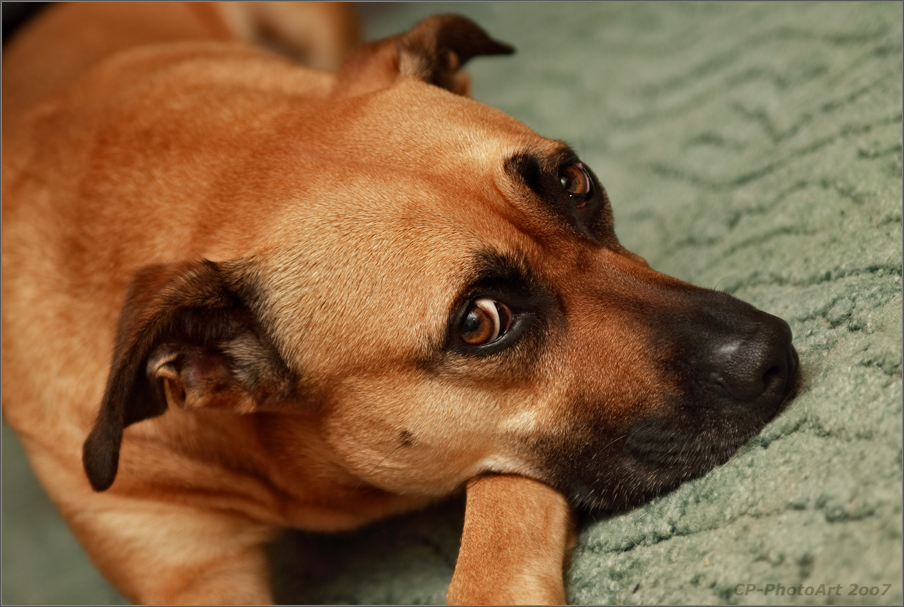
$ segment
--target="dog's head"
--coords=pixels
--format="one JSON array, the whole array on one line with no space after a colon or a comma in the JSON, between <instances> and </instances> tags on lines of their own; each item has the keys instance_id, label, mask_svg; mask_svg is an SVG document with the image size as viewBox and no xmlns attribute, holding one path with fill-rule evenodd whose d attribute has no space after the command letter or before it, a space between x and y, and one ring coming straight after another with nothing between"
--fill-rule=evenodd
<instances>
[{"instance_id":1,"label":"dog's head","mask_svg":"<svg viewBox=\"0 0 904 607\"><path fill-rule=\"evenodd\" d=\"M468 80L458 68L474 55L511 52L463 17L430 18L405 34L365 47L348 61L329 100L289 115L281 140L259 158L263 176L247 180L245 193L277 209L253 252L227 262L194 261L147 267L135 277L121 316L114 359L99 419L85 446L85 467L96 490L112 484L124 427L165 412L168 407L230 409L237 415L281 415L286 435L313 418L334 462L371 485L396 493L442 495L482 472L518 473L549 483L580 504L617 508L639 503L723 462L775 415L789 393L798 363L788 324L724 293L698 288L657 272L620 245L613 228L613 212L603 184L565 143L543 138L509 116L467 98Z\"/></svg>"}]
</instances>

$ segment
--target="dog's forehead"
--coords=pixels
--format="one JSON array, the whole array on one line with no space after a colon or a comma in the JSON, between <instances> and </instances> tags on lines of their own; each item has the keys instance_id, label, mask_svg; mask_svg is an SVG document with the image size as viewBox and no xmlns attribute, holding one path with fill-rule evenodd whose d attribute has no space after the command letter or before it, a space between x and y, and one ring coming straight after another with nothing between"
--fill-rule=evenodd
<instances>
[{"instance_id":1,"label":"dog's forehead","mask_svg":"<svg viewBox=\"0 0 904 607\"><path fill-rule=\"evenodd\" d=\"M333 146L353 150L358 157L376 159L384 164L429 170L434 167L452 166L472 172L483 164L496 162L504 151L530 146L556 145L506 113L469 98L455 94L412 78L402 78L396 85L365 96L340 100L331 106L330 121L334 126L330 130L338 136L331 139Z\"/></svg>"},{"instance_id":2,"label":"dog's forehead","mask_svg":"<svg viewBox=\"0 0 904 607\"><path fill-rule=\"evenodd\" d=\"M611 213L604 189L597 184L598 204L589 204L579 215L574 212L581 200L563 200L560 170L568 164L580 163L577 153L564 142L542 136L515 118L498 109L414 80L397 85L372 98L363 133L373 128L382 140L394 142L393 152L403 158L406 166L428 173L442 174L449 184L458 179L457 187L463 192L473 185L486 191L495 187L497 197L486 206L504 212L512 223L520 223L519 228L547 241L568 240L577 231L599 244L615 244Z\"/></svg>"},{"instance_id":3,"label":"dog's forehead","mask_svg":"<svg viewBox=\"0 0 904 607\"><path fill-rule=\"evenodd\" d=\"M529 159L554 178L557 165L575 154L562 142L542 137L509 115L482 104L419 82L403 83L345 107L346 102L336 102L337 117L317 137L300 147L289 200L269 230L268 280L278 323L292 323L278 332L283 335L323 333L322 339L331 341L324 318L357 318L355 338L373 342L373 351L384 352L385 331L392 331L401 357L426 336L437 335L456 298L486 269L488 257L543 275L558 265L569 265L594 244L584 241L550 210L549 202L528 186L514 158Z\"/></svg>"},{"instance_id":4,"label":"dog's forehead","mask_svg":"<svg viewBox=\"0 0 904 607\"><path fill-rule=\"evenodd\" d=\"M448 214L463 221L491 213L501 214L519 230L548 241L572 235L567 219L548 192L539 192L531 181L539 174L554 190L558 183L557 171L562 164L577 160L577 155L565 142L543 137L510 115L484 104L413 79L403 80L399 84L356 101L351 107L338 106L336 137L329 139L333 155L347 149L349 162L368 167L370 175L392 175L392 180L385 187L375 182L374 189L381 189L385 196L403 199L406 195L403 185L421 181L421 193L414 192L421 205L459 206L447 209Z\"/></svg>"},{"instance_id":5,"label":"dog's forehead","mask_svg":"<svg viewBox=\"0 0 904 607\"><path fill-rule=\"evenodd\" d=\"M261 261L270 314L277 336L305 336L280 345L303 369L328 363L336 368L366 352L377 353L384 368L437 348L454 303L487 266L482 260L495 253L538 259L537 244L503 216L487 206L496 196L446 188L440 176L414 176L404 171L387 170L379 174L348 176L340 188L318 192L316 201L298 200L290 215L273 228L270 251ZM324 345L330 356L318 358L305 350L310 341ZM311 212L316 205L321 212Z\"/></svg>"}]
</instances>

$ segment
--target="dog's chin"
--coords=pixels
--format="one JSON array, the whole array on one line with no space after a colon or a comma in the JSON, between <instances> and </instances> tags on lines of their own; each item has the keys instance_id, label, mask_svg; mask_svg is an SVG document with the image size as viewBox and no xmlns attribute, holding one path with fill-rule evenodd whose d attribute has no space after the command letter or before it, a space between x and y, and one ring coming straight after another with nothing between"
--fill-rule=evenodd
<instances>
[{"instance_id":1,"label":"dog's chin","mask_svg":"<svg viewBox=\"0 0 904 607\"><path fill-rule=\"evenodd\" d=\"M604 458L593 457L590 449L583 450L579 458L584 461L597 461L599 465L587 469L582 473L555 473L553 483L566 495L574 506L582 509L615 512L632 508L675 489L683 482L700 476L729 460L735 452L757 432L758 428L743 429L737 426L700 431L693 437L668 425L668 420L648 420L647 424L631 430L609 450L610 455ZM622 447L614 449L619 442Z\"/></svg>"},{"instance_id":2,"label":"dog's chin","mask_svg":"<svg viewBox=\"0 0 904 607\"><path fill-rule=\"evenodd\" d=\"M558 454L552 456L549 442L542 451L547 458L548 478L543 479L567 496L574 507L582 509L615 512L634 507L677 488L683 482L698 477L725 463L743 446L781 412L797 392L797 377L792 377L778 392L766 396L769 402L731 403L722 399L698 398L692 403L687 400L669 407L671 413L651 416L636 422L619 432L603 432L586 425L572 430L571 436L585 438L570 445L558 444Z\"/></svg>"}]
</instances>

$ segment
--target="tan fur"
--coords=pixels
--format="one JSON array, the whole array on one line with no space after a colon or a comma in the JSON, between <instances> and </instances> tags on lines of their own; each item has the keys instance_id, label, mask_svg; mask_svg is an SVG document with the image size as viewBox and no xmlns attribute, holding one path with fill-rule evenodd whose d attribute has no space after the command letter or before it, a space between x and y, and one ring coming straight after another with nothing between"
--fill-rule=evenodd
<instances>
[{"instance_id":1,"label":"tan fur","mask_svg":"<svg viewBox=\"0 0 904 607\"><path fill-rule=\"evenodd\" d=\"M479 477L467 483L467 503L464 533L454 575L448 591L449 604L566 604L561 571L565 566L565 556L575 539L574 525L569 514L568 505L562 495L545 485L525 478L504 475Z\"/></svg>"},{"instance_id":2,"label":"tan fur","mask_svg":"<svg viewBox=\"0 0 904 607\"><path fill-rule=\"evenodd\" d=\"M671 389L656 371L648 335L638 329L631 297L659 305L684 284L655 272L617 243L608 214L600 242L590 243L553 217L536 194L506 171L505 159L526 151L552 164L566 145L541 137L511 117L467 98L469 79L458 69L471 55L507 52L460 18L433 18L396 37L358 49L335 75L312 70L246 43L266 38L321 67L335 67L357 36L348 8L325 6L74 3L51 7L3 51L3 415L21 438L36 474L97 566L132 601L153 603L271 602L262 547L281 526L333 532L420 507L487 473L498 475L470 484L463 548L450 600L465 602L563 602L561 574L570 525L566 499L541 483L560 448L592 440L599 430L617 436L635 420L664 408ZM557 295L540 347L516 346L506 356L474 357L445 348L448 318L475 277L475 260L487 250L511 254Z\"/></svg>"},{"instance_id":3,"label":"tan fur","mask_svg":"<svg viewBox=\"0 0 904 607\"><path fill-rule=\"evenodd\" d=\"M317 410L288 421L278 414L247 417L175 407L165 416L128 429L116 488L102 494L91 491L81 470L79 448L93 421L107 371L116 318L129 277L147 263L203 257L219 261L256 253L274 275L305 265L305 250L280 247L290 222L303 229L288 240L317 248L334 239L323 228L333 216L309 224L310 215L325 208L367 222L365 206L376 201L358 198L335 203L327 192L306 209L296 204L306 190L328 192L355 186L322 169L324 157L343 156L334 148L356 103L327 99L333 80L252 49L199 42L137 50L92 68L119 50L159 41L228 40L227 29L252 39L260 29L241 13L248 10L270 15L283 7L224 5L225 22L199 5L121 5L103 3L54 6L4 51L3 259L4 271L4 417L18 431L38 476L100 569L133 601L156 603L261 603L270 601L260 546L279 524L322 530L344 529L424 504L428 496L445 494L478 471L473 447L458 448L468 467L436 485L434 465L395 490L414 484L427 489L427 497L397 495L364 483L338 463L333 441L347 442L352 466L371 472L391 449L392 440L354 406L328 419ZM326 386L346 372L326 330L322 355L288 351L315 364L310 374ZM157 117L159 108L181 103L195 86L212 89L187 124L171 124ZM318 30L338 33L339 42L313 45L326 57L312 62L331 68L354 38L345 24ZM391 392L404 365L404 348L396 355L380 351L380 365L358 359L357 365L378 369ZM338 310L339 302L319 301L307 304L353 327L353 311ZM278 141L289 130L306 139L307 153L289 156ZM410 229L415 209L387 208L398 233ZM167 154L141 158L142 170L130 165L129 158L144 153L148 141L164 142ZM247 98L218 103L232 87L249 88ZM405 260L406 250L394 260L373 259L371 269ZM354 349L374 348L375 337L363 335ZM312 295L285 293L296 307ZM300 112L288 112L288 101L306 101ZM347 157L361 168L382 161ZM328 128L313 130L306 123L312 115ZM199 149L197 137L216 132L214 139ZM334 287L355 278L322 277ZM311 331L311 327L279 327L279 331ZM252 126L258 127L255 140L244 140ZM223 168L236 177L223 183ZM341 260L361 250L338 253ZM287 180L269 179L283 171ZM359 176L372 181L372 170Z\"/></svg>"}]
</instances>

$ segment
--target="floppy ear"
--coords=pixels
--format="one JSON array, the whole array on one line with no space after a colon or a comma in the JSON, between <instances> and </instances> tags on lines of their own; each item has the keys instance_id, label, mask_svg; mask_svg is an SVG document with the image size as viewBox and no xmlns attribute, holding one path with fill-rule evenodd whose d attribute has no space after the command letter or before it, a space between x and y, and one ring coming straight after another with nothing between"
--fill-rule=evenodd
<instances>
[{"instance_id":1,"label":"floppy ear","mask_svg":"<svg viewBox=\"0 0 904 607\"><path fill-rule=\"evenodd\" d=\"M98 491L106 490L115 480L123 431L130 424L163 414L169 405L192 409L211 407L229 409L240 413L251 412L288 397L293 389L292 374L265 333L249 302L253 299L252 290L235 262L219 264L202 260L145 267L134 276L120 316L112 364L98 418L83 447L83 464L92 487Z\"/></svg>"},{"instance_id":2,"label":"floppy ear","mask_svg":"<svg viewBox=\"0 0 904 607\"><path fill-rule=\"evenodd\" d=\"M456 15L443 15L426 18L407 32L363 46L353 53L344 63L340 71L334 93L341 95L357 95L388 87L401 76L414 77L461 95L470 96L470 77L458 69L474 56L485 55L511 54L515 51L514 47L491 38L483 29L467 18Z\"/></svg>"}]
</instances>

